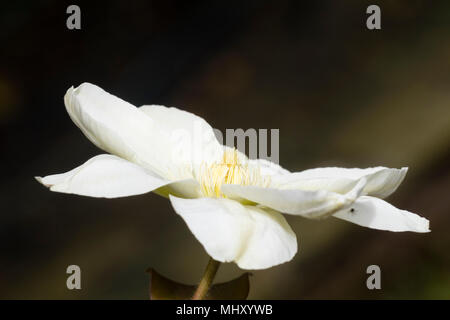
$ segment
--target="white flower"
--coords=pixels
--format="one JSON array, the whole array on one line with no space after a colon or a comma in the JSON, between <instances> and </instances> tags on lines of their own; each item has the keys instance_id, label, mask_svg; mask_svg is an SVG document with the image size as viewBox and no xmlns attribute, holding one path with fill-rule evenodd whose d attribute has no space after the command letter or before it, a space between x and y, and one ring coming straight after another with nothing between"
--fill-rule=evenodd
<instances>
[{"instance_id":1,"label":"white flower","mask_svg":"<svg viewBox=\"0 0 450 320\"><path fill-rule=\"evenodd\" d=\"M137 108L94 85L85 83L76 88L69 88L64 99L66 108L71 118L91 142L108 153L95 156L80 166L66 173L52 175L36 179L54 191L94 197L114 198L142 194L152 191L169 198L175 210L184 220L189 228L211 257L222 262L235 262L243 269L263 269L289 261L297 253L297 241L296 236L281 213L302 216L308 218L321 218L332 216L374 229L400 231L428 232L429 221L411 212L398 209L381 199L393 193L405 177L408 168L396 169L378 167L365 169L319 168L292 173L273 163L263 160L250 160L242 153L221 145L216 139L212 128L205 120L191 113L174 108L152 105ZM189 143L189 139L178 139L180 131L195 139Z\"/></svg>"}]
</instances>

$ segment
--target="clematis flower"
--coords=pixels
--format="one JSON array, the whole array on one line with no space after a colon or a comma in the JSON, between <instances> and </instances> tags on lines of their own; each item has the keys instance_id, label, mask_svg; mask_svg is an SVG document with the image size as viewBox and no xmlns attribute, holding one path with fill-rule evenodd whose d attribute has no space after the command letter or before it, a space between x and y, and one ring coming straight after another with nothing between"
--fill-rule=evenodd
<instances>
[{"instance_id":1,"label":"clematis flower","mask_svg":"<svg viewBox=\"0 0 450 320\"><path fill-rule=\"evenodd\" d=\"M331 168L319 168L296 172L290 172L277 164L261 159L249 159L239 151L220 144L216 138L212 127L203 119L189 112L157 105L145 105L138 108L92 84L85 83L76 88L70 88L63 99L70 117L90 141L109 154L97 155L78 167L65 173L35 178L52 191L95 197L114 198L143 194L152 191L169 199L176 213L181 216L190 230L213 259L222 262L235 262L241 269L264 269L289 261L297 252L297 237L282 214L288 214L313 219L319 219L333 216L365 227L382 230L397 231L429 232L429 220L407 211L398 209L382 199L393 193L404 179L408 168L395 169L383 167L361 169Z\"/></svg>"}]
</instances>

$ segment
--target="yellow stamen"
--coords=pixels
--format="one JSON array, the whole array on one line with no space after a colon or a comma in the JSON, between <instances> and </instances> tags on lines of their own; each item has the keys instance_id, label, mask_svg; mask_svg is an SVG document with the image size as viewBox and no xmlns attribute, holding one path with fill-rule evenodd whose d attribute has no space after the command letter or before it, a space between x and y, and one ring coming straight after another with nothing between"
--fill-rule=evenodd
<instances>
[{"instance_id":1,"label":"yellow stamen","mask_svg":"<svg viewBox=\"0 0 450 320\"><path fill-rule=\"evenodd\" d=\"M249 167L247 161L243 162L239 160L239 155L237 149L225 149L221 163L220 162L208 165L202 164L200 172L200 180L201 190L204 195L208 197L226 197L221 191L222 184L251 185L267 187L269 183L269 179L261 175L259 167L255 166Z\"/></svg>"}]
</instances>

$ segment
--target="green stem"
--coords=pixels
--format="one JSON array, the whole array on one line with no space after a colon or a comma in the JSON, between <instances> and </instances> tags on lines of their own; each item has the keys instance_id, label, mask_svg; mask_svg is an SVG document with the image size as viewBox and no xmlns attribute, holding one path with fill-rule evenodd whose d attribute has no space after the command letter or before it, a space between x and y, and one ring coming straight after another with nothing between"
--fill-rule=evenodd
<instances>
[{"instance_id":1,"label":"green stem","mask_svg":"<svg viewBox=\"0 0 450 320\"><path fill-rule=\"evenodd\" d=\"M208 263L203 276L192 298L192 300L203 300L206 295L212 284L214 278L217 272L220 265L220 262L217 261L212 258L211 257Z\"/></svg>"}]
</instances>

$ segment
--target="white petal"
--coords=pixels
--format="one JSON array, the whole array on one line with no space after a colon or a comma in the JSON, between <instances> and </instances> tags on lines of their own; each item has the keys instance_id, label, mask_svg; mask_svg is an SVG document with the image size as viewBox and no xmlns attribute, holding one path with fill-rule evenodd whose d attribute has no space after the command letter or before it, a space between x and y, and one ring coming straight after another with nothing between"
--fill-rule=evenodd
<instances>
[{"instance_id":1,"label":"white petal","mask_svg":"<svg viewBox=\"0 0 450 320\"><path fill-rule=\"evenodd\" d=\"M153 191L157 194L164 197L169 198L169 195L172 195L178 197L191 199L194 198L204 197L201 191L201 187L198 181L194 179L187 179L171 182Z\"/></svg>"},{"instance_id":2,"label":"white petal","mask_svg":"<svg viewBox=\"0 0 450 320\"><path fill-rule=\"evenodd\" d=\"M282 215L276 212L268 212L253 206L245 206L235 201L223 198L213 198L183 199L170 196L171 201L175 210L184 220L191 231L204 247L208 254L215 259L222 262L236 262L241 269L265 269L291 260L297 251L297 241L294 233Z\"/></svg>"},{"instance_id":3,"label":"white petal","mask_svg":"<svg viewBox=\"0 0 450 320\"><path fill-rule=\"evenodd\" d=\"M365 185L366 181L363 179L354 184L352 189L344 195L324 190L313 191L293 190L268 188L253 186L229 185L225 184L221 186L221 191L230 198L235 199L245 199L287 214L300 215L309 218L319 218L327 216L335 212L340 209L350 205L359 196Z\"/></svg>"},{"instance_id":4,"label":"white petal","mask_svg":"<svg viewBox=\"0 0 450 320\"><path fill-rule=\"evenodd\" d=\"M363 191L363 194L384 198L394 192L403 180L407 172L407 168L396 169L381 167L362 169L353 169L331 167L327 168L321 168L311 169L300 172L293 173L290 175L282 175L273 177L273 183L277 188L286 189L315 190L319 190L323 189L339 193L345 193L352 188L354 182L363 178L367 178L367 183Z\"/></svg>"},{"instance_id":5,"label":"white petal","mask_svg":"<svg viewBox=\"0 0 450 320\"><path fill-rule=\"evenodd\" d=\"M151 112L146 108L138 108L92 84L84 83L75 89L70 87L65 96L65 102L66 108L72 120L95 145L104 150L147 168L165 178L171 180L177 180L193 178L192 159L181 158L178 149L185 146L176 133L184 132L187 120L196 116L180 111L163 112L162 110L172 110L164 107L158 107L159 112ZM206 122L200 122L197 138L201 141L208 141L207 145L216 147L213 151L217 153L222 152L219 144L216 139L214 145L209 134L205 138L205 131ZM205 146L199 142L195 141L203 151ZM180 126L178 131L174 129Z\"/></svg>"},{"instance_id":6,"label":"white petal","mask_svg":"<svg viewBox=\"0 0 450 320\"><path fill-rule=\"evenodd\" d=\"M429 232L429 221L426 219L408 211L398 209L385 201L374 197L366 196L360 196L351 207L340 211L333 215L336 217L365 227L375 229L399 232L403 231L422 232Z\"/></svg>"},{"instance_id":7,"label":"white petal","mask_svg":"<svg viewBox=\"0 0 450 320\"><path fill-rule=\"evenodd\" d=\"M169 183L169 181L162 179L155 174L133 163L112 155L104 154L93 157L82 165L66 173L51 175L42 178L36 177L39 182L50 188L51 191L75 194L94 197L115 198L141 194L149 192Z\"/></svg>"},{"instance_id":8,"label":"white petal","mask_svg":"<svg viewBox=\"0 0 450 320\"><path fill-rule=\"evenodd\" d=\"M265 159L250 159L252 160L248 160L249 166L256 166L260 168L260 171L263 176L283 175L290 174L290 172L279 165Z\"/></svg>"},{"instance_id":9,"label":"white petal","mask_svg":"<svg viewBox=\"0 0 450 320\"><path fill-rule=\"evenodd\" d=\"M168 136L171 144L172 153L171 157L177 162L180 161L191 163L194 168L199 166L202 162L207 163L211 163L220 159L223 154L223 147L218 141L211 126L202 118L189 112L172 107L168 107L157 105L145 105L138 108L153 120L157 122L162 131Z\"/></svg>"}]
</instances>

